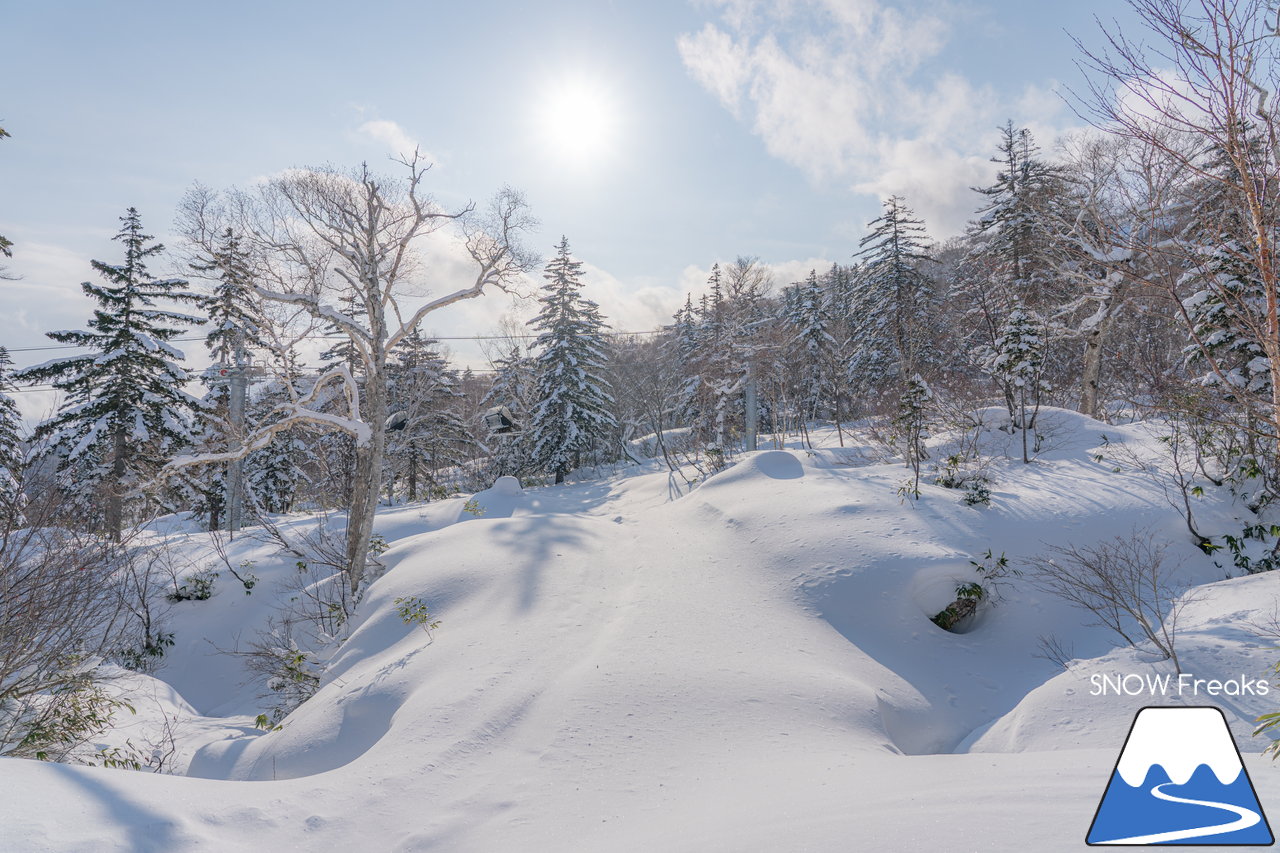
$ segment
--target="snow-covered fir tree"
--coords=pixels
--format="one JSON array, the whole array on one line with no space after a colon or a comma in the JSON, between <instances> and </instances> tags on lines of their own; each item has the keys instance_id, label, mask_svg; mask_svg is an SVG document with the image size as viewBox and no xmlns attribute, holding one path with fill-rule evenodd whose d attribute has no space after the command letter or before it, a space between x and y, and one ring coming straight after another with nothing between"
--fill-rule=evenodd
<instances>
[{"instance_id":1,"label":"snow-covered fir tree","mask_svg":"<svg viewBox=\"0 0 1280 853\"><path fill-rule=\"evenodd\" d=\"M354 438L350 434L340 431L328 431L317 435L311 445L317 461L324 472L320 481L322 502L338 507L349 504L353 491L356 460L356 446ZM364 389L365 375L364 363L356 344L346 332L335 324L330 324L329 334L335 337L335 342L320 353L319 359L326 368L345 363L359 388ZM352 290L339 297L339 313L358 322L365 322L367 312L363 309L359 296ZM328 413L341 413L346 402L341 393L335 391L319 409Z\"/></svg>"},{"instance_id":2,"label":"snow-covered fir tree","mask_svg":"<svg viewBox=\"0 0 1280 853\"><path fill-rule=\"evenodd\" d=\"M975 189L987 199L969 231L975 245L974 253L995 283L1007 305L1017 302L1033 310L1043 311L1061 299L1054 286L1059 282L1055 267L1062 261L1061 239L1056 230L1056 223L1069 218L1050 215L1050 207L1068 200L1062 169L1043 159L1032 135L1026 128L1015 129L1011 121L1002 127L998 155L991 160L1001 166L993 185Z\"/></svg>"},{"instance_id":3,"label":"snow-covered fir tree","mask_svg":"<svg viewBox=\"0 0 1280 853\"><path fill-rule=\"evenodd\" d=\"M1027 435L1034 428L1041 401L1041 394L1046 388L1043 378L1045 347L1044 324L1033 312L1015 304L1005 321L995 344L986 354L983 360L984 369L1003 387L1008 402L1011 426L1021 432L1023 461L1029 462Z\"/></svg>"},{"instance_id":4,"label":"snow-covered fir tree","mask_svg":"<svg viewBox=\"0 0 1280 853\"><path fill-rule=\"evenodd\" d=\"M20 493L23 467L25 456L22 440L22 420L11 394L15 390L11 377L12 360L6 347L0 346L0 530L16 520L21 516Z\"/></svg>"},{"instance_id":5,"label":"snow-covered fir tree","mask_svg":"<svg viewBox=\"0 0 1280 853\"><path fill-rule=\"evenodd\" d=\"M165 306L166 301L198 302L201 298L189 292L183 279L151 279L146 262L164 249L143 231L138 212L131 207L121 219L123 226L115 238L125 246L124 263L91 262L106 284L82 283L82 289L97 305L87 330L47 332L49 338L90 352L63 357L26 369L16 375L23 381L49 382L65 396L58 413L38 426L34 436L43 453L56 456L67 488L79 500L85 517L117 539L126 520L126 503L177 449L190 443L190 415L203 408L202 402L182 390L189 373L179 365L184 355L167 342L200 320Z\"/></svg>"},{"instance_id":6,"label":"snow-covered fir tree","mask_svg":"<svg viewBox=\"0 0 1280 853\"><path fill-rule=\"evenodd\" d=\"M304 464L310 448L304 439L302 428L294 427L275 432L267 446L248 455L245 461L245 476L247 496L262 511L272 513L290 512L295 508L303 488L311 481ZM249 417L256 424L265 425L273 422L281 409L304 392L291 353L278 361L286 366L281 375L260 384L250 406Z\"/></svg>"},{"instance_id":7,"label":"snow-covered fir tree","mask_svg":"<svg viewBox=\"0 0 1280 853\"><path fill-rule=\"evenodd\" d=\"M898 402L898 409L893 421L894 433L902 449L903 456L914 477L905 492L909 496L917 499L921 496L919 491L921 463L928 458L925 442L929 436L930 408L933 398L931 389L918 373L907 380Z\"/></svg>"},{"instance_id":8,"label":"snow-covered fir tree","mask_svg":"<svg viewBox=\"0 0 1280 853\"><path fill-rule=\"evenodd\" d=\"M1267 334L1267 288L1259 272L1256 244L1251 240L1244 197L1234 189L1242 181L1235 164L1220 150L1211 151L1205 168L1209 176L1196 182L1192 192L1194 205L1183 242L1191 261L1179 284L1192 293L1182 302L1192 323L1192 340L1185 350L1189 366L1200 371L1199 381L1206 386L1215 387L1225 396L1248 407L1256 402L1267 407L1271 401L1271 364L1262 341ZM1280 204L1273 194L1268 218L1273 228L1272 245L1280 244ZM1262 144L1256 133L1248 134L1254 147Z\"/></svg>"},{"instance_id":9,"label":"snow-covered fir tree","mask_svg":"<svg viewBox=\"0 0 1280 853\"><path fill-rule=\"evenodd\" d=\"M896 384L934 364L938 358L933 343L936 325L937 302L934 284L922 267L931 260L923 221L915 217L902 198L892 195L883 203L883 214L869 223L870 232L860 241L857 257L860 263L850 299L852 350L847 369L852 383L866 394Z\"/></svg>"},{"instance_id":10,"label":"snow-covered fir tree","mask_svg":"<svg viewBox=\"0 0 1280 853\"><path fill-rule=\"evenodd\" d=\"M505 476L518 476L530 468L530 451L526 427L536 402L535 396L536 362L517 344L513 344L507 352L493 360L494 380L479 403L482 412L495 407L505 406L512 414L516 427L510 432L488 436L483 439L489 448L492 477Z\"/></svg>"},{"instance_id":11,"label":"snow-covered fir tree","mask_svg":"<svg viewBox=\"0 0 1280 853\"><path fill-rule=\"evenodd\" d=\"M581 263L570 255L567 239L562 238L555 257L546 265L538 315L529 324L541 333L535 342L537 371L534 396L537 402L531 417L529 443L532 459L545 470L554 474L556 483L562 483L566 474L579 464L582 454L602 446L617 425L611 410L612 396L606 373L607 343L603 333L607 327L596 304L582 296Z\"/></svg>"},{"instance_id":12,"label":"snow-covered fir tree","mask_svg":"<svg viewBox=\"0 0 1280 853\"><path fill-rule=\"evenodd\" d=\"M425 337L415 328L391 352L389 399L393 422L389 430L386 458L388 491L394 494L402 483L407 500L416 501L420 496L443 497L457 484L456 476L445 480L446 471L455 469L472 456L474 445L461 410L462 393L457 372L449 368L446 356L440 351L438 342Z\"/></svg>"},{"instance_id":13,"label":"snow-covered fir tree","mask_svg":"<svg viewBox=\"0 0 1280 853\"><path fill-rule=\"evenodd\" d=\"M802 396L800 404L805 417L816 417L829 389L827 385L836 339L831 333L832 321L825 292L817 277L816 270L811 270L805 282L794 285L786 293L786 318L794 333L791 342L800 364L801 382L800 392Z\"/></svg>"},{"instance_id":14,"label":"snow-covered fir tree","mask_svg":"<svg viewBox=\"0 0 1280 853\"><path fill-rule=\"evenodd\" d=\"M212 281L211 293L205 303L207 315L205 344L214 363L201 377L208 390L204 396L205 410L192 430L196 452L212 453L230 450L237 439L231 413L231 376L234 371L249 372L253 351L264 349L262 306L253 289L254 279L249 256L239 235L228 227L218 237L208 256L197 259L192 265L194 270ZM227 497L228 463L215 463L182 473L188 489L192 491L191 509L207 517L209 529L219 529Z\"/></svg>"}]
</instances>

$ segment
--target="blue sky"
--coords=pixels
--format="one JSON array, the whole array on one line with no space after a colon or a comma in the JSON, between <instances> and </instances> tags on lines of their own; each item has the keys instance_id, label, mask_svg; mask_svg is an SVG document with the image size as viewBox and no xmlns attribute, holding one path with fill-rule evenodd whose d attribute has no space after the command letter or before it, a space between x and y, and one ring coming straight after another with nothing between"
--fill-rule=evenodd
<instances>
[{"instance_id":1,"label":"blue sky","mask_svg":"<svg viewBox=\"0 0 1280 853\"><path fill-rule=\"evenodd\" d=\"M996 127L1008 118L1033 128L1044 145L1081 123L1054 93L1060 82L1080 82L1067 29L1096 44L1095 14L1109 18L1123 8L1110 0L1060 4L983 0L945 5L852 0L718 0L714 2L340 2L108 3L54 2L14 4L0 33L10 83L0 104L0 120L13 136L0 144L0 231L17 244L10 271L24 278L0 286L0 342L14 348L46 344L42 331L82 325L91 308L78 294L91 258L115 261L117 217L133 204L152 233L168 239L178 198L196 181L215 188L241 185L290 167L325 163L392 168L388 155L414 141L438 160L430 188L446 206L485 198L504 183L523 189L543 226L533 242L545 256L563 233L589 268L593 294L618 329L650 328L664 320L713 263L752 254L775 266L780 285L800 276L814 263L847 260L885 193L904 193L937 237L957 233L974 204L969 185L990 180ZM485 334L512 303L489 297L427 323L439 334ZM479 354L463 345L458 355L478 365Z\"/></svg>"}]
</instances>

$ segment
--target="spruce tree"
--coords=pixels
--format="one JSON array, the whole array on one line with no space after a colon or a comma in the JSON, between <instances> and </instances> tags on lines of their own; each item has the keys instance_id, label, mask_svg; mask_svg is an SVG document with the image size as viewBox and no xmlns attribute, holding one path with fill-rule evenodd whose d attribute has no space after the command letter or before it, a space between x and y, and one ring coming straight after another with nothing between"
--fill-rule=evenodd
<instances>
[{"instance_id":1,"label":"spruce tree","mask_svg":"<svg viewBox=\"0 0 1280 853\"><path fill-rule=\"evenodd\" d=\"M10 377L12 361L7 348L0 346L0 529L4 529L21 516L21 487L22 473L25 456L22 444L22 425L21 418L11 394L15 387Z\"/></svg>"},{"instance_id":2,"label":"spruce tree","mask_svg":"<svg viewBox=\"0 0 1280 853\"><path fill-rule=\"evenodd\" d=\"M262 511L272 513L286 513L294 509L303 487L311 481L302 465L309 449L300 428L290 428L275 432L268 446L249 454L245 461L245 477L247 497ZM257 425L264 426L276 419L277 409L301 394L292 353L287 353L278 361L286 366L283 375L263 383L250 408L249 416Z\"/></svg>"},{"instance_id":3,"label":"spruce tree","mask_svg":"<svg viewBox=\"0 0 1280 853\"><path fill-rule=\"evenodd\" d=\"M806 281L790 288L786 297L787 319L794 331L793 342L800 360L801 378L802 410L807 416L815 416L823 401L832 353L837 343L830 331L832 323L825 293L817 277L816 270L811 270Z\"/></svg>"},{"instance_id":4,"label":"spruce tree","mask_svg":"<svg viewBox=\"0 0 1280 853\"><path fill-rule=\"evenodd\" d=\"M181 389L190 377L179 364L184 355L167 342L200 320L162 306L169 301L199 302L201 298L187 291L183 279L151 279L146 262L164 249L143 231L137 210L129 207L116 238L125 246L124 263L117 265L94 260L91 264L106 284L82 283L82 291L98 304L87 330L49 332L47 336L58 342L85 349L90 352L61 358L23 370L16 376L23 381L51 382L65 397L57 414L37 427L34 437L44 453L55 456L69 488L78 496L86 517L100 524L111 537L119 538L125 519L126 499L144 484L174 451L190 442L189 415L202 408L202 403Z\"/></svg>"},{"instance_id":5,"label":"spruce tree","mask_svg":"<svg viewBox=\"0 0 1280 853\"><path fill-rule=\"evenodd\" d=\"M388 434L387 459L389 484L404 481L407 499L415 502L424 491L430 497L443 497L450 484L441 480L442 472L460 465L470 458L474 444L461 413L461 402L465 396L460 389L457 371L450 369L437 341L426 338L415 328L390 353L394 361L389 370L390 378L389 397L393 423Z\"/></svg>"},{"instance_id":6,"label":"spruce tree","mask_svg":"<svg viewBox=\"0 0 1280 853\"><path fill-rule=\"evenodd\" d=\"M1193 327L1192 343L1183 351L1190 366L1204 372L1199 378L1203 385L1217 388L1229 401L1266 407L1271 401L1271 366L1262 339L1266 332L1266 287L1258 271L1257 256L1259 249L1251 240L1245 199L1236 189L1242 179L1235 164L1219 149L1211 150L1205 169L1209 177L1194 182L1190 192L1195 200L1190 223L1181 239L1191 260L1180 284L1193 292L1183 303ZM1280 204L1273 194L1266 214L1269 221L1276 224ZM1256 132L1241 131L1255 150L1263 144ZM1273 224L1272 244L1280 243L1280 225Z\"/></svg>"},{"instance_id":7,"label":"spruce tree","mask_svg":"<svg viewBox=\"0 0 1280 853\"><path fill-rule=\"evenodd\" d=\"M205 344L214 363L202 377L208 389L204 398L205 410L192 432L198 452L218 452L231 450L237 440L234 435L236 425L232 423L231 374L235 371L249 371L252 350L264 348L262 309L254 290L250 258L237 234L228 227L219 237L209 255L194 262L193 269L213 280L212 293L204 303L207 311ZM208 517L208 529L218 529L228 493L228 463L205 465L188 477L187 484L194 492L193 510ZM249 424L239 424L242 430Z\"/></svg>"},{"instance_id":8,"label":"spruce tree","mask_svg":"<svg viewBox=\"0 0 1280 853\"><path fill-rule=\"evenodd\" d=\"M917 373L936 361L936 351L933 346L937 302L933 282L921 267L932 260L928 252L924 225L897 195L885 200L883 214L869 224L870 232L860 242L860 250L856 257L862 262L851 293L851 332L853 343L848 369L852 382L865 391L871 392Z\"/></svg>"},{"instance_id":9,"label":"spruce tree","mask_svg":"<svg viewBox=\"0 0 1280 853\"><path fill-rule=\"evenodd\" d=\"M1006 399L1012 401L1009 410L1012 427L1021 431L1023 462L1030 462L1026 434L1034 428L1042 391L1048 389L1043 380L1045 345L1044 324L1035 314L1015 304L1003 325L994 347L986 354L983 365L987 372L997 380L1005 391Z\"/></svg>"},{"instance_id":10,"label":"spruce tree","mask_svg":"<svg viewBox=\"0 0 1280 853\"><path fill-rule=\"evenodd\" d=\"M905 491L906 495L917 499L921 496L919 491L921 463L928 458L925 441L929 436L930 408L933 398L931 389L918 373L908 379L898 401L898 410L893 422L895 433L903 449L903 456L913 475L912 481Z\"/></svg>"},{"instance_id":11,"label":"spruce tree","mask_svg":"<svg viewBox=\"0 0 1280 853\"><path fill-rule=\"evenodd\" d=\"M570 255L567 239L562 237L555 256L545 267L539 314L529 324L541 333L536 342L536 404L530 424L530 452L536 463L555 475L555 483L563 483L565 475L577 465L582 454L602 444L617 424L611 410L613 401L605 370L608 346L602 333L607 327L596 304L582 296L581 263Z\"/></svg>"},{"instance_id":12,"label":"spruce tree","mask_svg":"<svg viewBox=\"0 0 1280 853\"><path fill-rule=\"evenodd\" d=\"M1024 128L1015 129L1011 121L1002 127L998 155L991 160L1000 166L995 183L975 190L988 199L978 211L979 218L969 229L976 246L976 253L1003 296L1007 307L1015 301L1035 311L1042 311L1062 301L1056 268L1062 260L1062 242L1053 225L1054 221L1070 221L1070 216L1050 216L1050 209L1069 200L1062 169L1044 161L1030 131Z\"/></svg>"},{"instance_id":13,"label":"spruce tree","mask_svg":"<svg viewBox=\"0 0 1280 853\"><path fill-rule=\"evenodd\" d=\"M492 361L496 376L480 402L481 411L504 405L512 414L517 426L512 432L489 436L486 441L489 449L493 477L506 476L518 476L530 468L527 425L534 406L536 363L521 351L521 346L513 344L508 353Z\"/></svg>"}]
</instances>

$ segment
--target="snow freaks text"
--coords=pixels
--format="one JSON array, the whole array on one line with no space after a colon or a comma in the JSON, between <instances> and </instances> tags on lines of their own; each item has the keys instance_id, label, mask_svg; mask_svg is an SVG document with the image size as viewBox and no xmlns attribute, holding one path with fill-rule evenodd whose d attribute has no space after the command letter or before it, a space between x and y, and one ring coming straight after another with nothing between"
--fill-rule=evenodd
<instances>
[{"instance_id":1,"label":"snow freaks text","mask_svg":"<svg viewBox=\"0 0 1280 853\"><path fill-rule=\"evenodd\" d=\"M1266 679L1249 679L1242 674L1239 678L1217 679L1199 678L1190 673L1172 674L1109 674L1096 673L1090 676L1091 689L1090 696L1134 696L1139 695L1168 696L1265 696L1271 691Z\"/></svg>"}]
</instances>

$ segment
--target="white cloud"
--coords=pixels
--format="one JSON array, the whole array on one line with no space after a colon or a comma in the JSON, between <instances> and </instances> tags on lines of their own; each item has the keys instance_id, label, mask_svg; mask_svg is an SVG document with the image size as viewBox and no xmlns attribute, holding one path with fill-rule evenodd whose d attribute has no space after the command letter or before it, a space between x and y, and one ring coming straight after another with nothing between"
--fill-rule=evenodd
<instances>
[{"instance_id":1,"label":"white cloud","mask_svg":"<svg viewBox=\"0 0 1280 853\"><path fill-rule=\"evenodd\" d=\"M941 54L950 34L951 22L935 12L906 13L875 0L712 0L720 19L678 38L678 47L688 73L736 117L749 123L770 154L805 171L815 181L842 180L857 192L878 195L903 194L937 236L956 233L972 214L974 202L970 186L989 182L995 170L988 160L995 149L996 128L1009 118L1032 129L1047 146L1061 130L1062 104L1046 87L1028 87L1020 96L1003 100L990 86L978 86L958 74L929 67Z\"/></svg>"},{"instance_id":2,"label":"white cloud","mask_svg":"<svg viewBox=\"0 0 1280 853\"><path fill-rule=\"evenodd\" d=\"M402 157L410 155L417 149L421 156L438 168L440 164L440 159L432 154L395 121L378 119L366 121L357 128L357 133L383 144L392 155Z\"/></svg>"}]
</instances>

